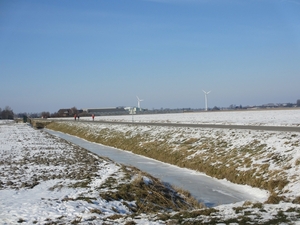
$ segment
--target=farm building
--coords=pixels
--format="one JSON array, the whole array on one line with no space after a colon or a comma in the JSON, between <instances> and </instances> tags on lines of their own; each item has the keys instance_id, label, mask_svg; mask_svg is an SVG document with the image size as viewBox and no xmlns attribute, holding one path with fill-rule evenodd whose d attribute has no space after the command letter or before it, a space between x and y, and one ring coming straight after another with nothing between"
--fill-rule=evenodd
<instances>
[{"instance_id":1,"label":"farm building","mask_svg":"<svg viewBox=\"0 0 300 225\"><path fill-rule=\"evenodd\" d=\"M117 115L128 114L128 110L127 112L124 107L110 107L108 108L91 108L83 109L83 113L86 114L93 114L97 116L102 115Z\"/></svg>"}]
</instances>

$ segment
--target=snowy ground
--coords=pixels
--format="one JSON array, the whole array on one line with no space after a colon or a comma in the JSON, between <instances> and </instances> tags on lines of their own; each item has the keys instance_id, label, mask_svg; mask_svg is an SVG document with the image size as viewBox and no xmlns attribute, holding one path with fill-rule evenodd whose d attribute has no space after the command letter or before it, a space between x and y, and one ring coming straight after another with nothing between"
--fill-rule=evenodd
<instances>
[{"instance_id":1,"label":"snowy ground","mask_svg":"<svg viewBox=\"0 0 300 225\"><path fill-rule=\"evenodd\" d=\"M101 210L101 219L107 218L117 211L125 214L129 213L122 202L106 202L97 197L96 204L91 204L86 201L63 201L63 199L77 199L84 193L89 193L91 198L95 197L95 191L92 186L89 190L66 188L70 183L75 182L64 177L64 171L74 170L73 164L57 163L57 165L42 165L26 160L35 157L41 159L45 157L57 160L59 154L72 155L76 146L63 143L25 125L0 124L0 169L1 173L0 184L0 223L5 224L33 223L44 224L63 214L67 220L76 222L80 217L88 225L93 216L90 212L94 208ZM250 167L239 166L240 171L250 169L268 162L270 170L279 171L284 169L284 175L291 181L284 189L282 194L292 199L300 195L300 132L278 132L214 129L204 129L151 127L147 126L137 127L126 125L109 125L110 129L125 132L129 132L133 135L139 133L147 134L148 138L157 139L164 138L161 134L169 134L170 143L176 143L196 137L197 141L193 145L197 146L210 139L228 143L228 150L238 149L259 140L260 144L265 145L265 150L261 157L246 156L252 160ZM226 224L239 224L242 220L244 224L300 224L300 207L299 203L283 202L276 204L263 204L259 202L241 202L233 204L220 206L210 209L210 213L190 212L180 214L180 221L190 223L196 222L209 224L213 223ZM280 110L225 112L210 112L175 114L115 116L106 116L96 117L97 120L126 121L157 122L188 123L232 124L255 125L290 126L300 126L300 109ZM98 165L99 176L96 182L104 182L105 178L119 170L118 165L102 159ZM155 221L153 216L144 214L142 218L133 220L138 224L166 224L163 220ZM91 133L108 128L106 124L81 124L89 129ZM36 177L43 176L55 178L41 183ZM114 224L130 222L122 220L106 221L107 224ZM18 161L18 164L5 164L8 160ZM280 161L270 160L270 155L275 156ZM170 214L169 219L176 218L176 214ZM80 159L75 165L80 168ZM84 117L79 120L92 120ZM193 155L195 156L200 153L195 151ZM227 162L229 167L231 162Z\"/></svg>"},{"instance_id":2,"label":"snowy ground","mask_svg":"<svg viewBox=\"0 0 300 225\"><path fill-rule=\"evenodd\" d=\"M228 161L226 167L237 166L237 171L241 172L261 167L255 175L262 176L266 179L276 179L281 176L288 180L289 184L282 190L277 192L289 199L295 199L299 197L300 183L300 132L285 132L224 129L210 129L178 128L147 126L117 125L115 124L92 124L78 123L76 126L72 121L73 126L88 131L91 135L96 134L102 130L107 129L112 133L115 131L125 134L129 134L133 137L140 134L146 135L149 142L156 140L163 140L168 137L167 142L176 149L180 149L180 144L188 140L193 139L198 140L190 146L193 152L189 157L192 158L203 154L204 158L208 154L197 150L197 146L201 146L207 142L218 143L218 145L214 145L214 151L217 156L215 162L213 162L215 166L224 165L223 161L217 161L223 155L227 155L231 151L238 154ZM299 126L300 122L300 109L288 110L242 111L229 111L193 113L170 114L148 115L106 116L101 116L94 118L97 120L120 121L149 122L188 123L196 123L250 125L287 126ZM260 207L252 214L265 219L257 220L256 223L266 220L267 221L277 218L279 214L293 207L298 213L295 220L299 220L299 205L291 203L282 203L278 205L265 204L249 205L252 208ZM215 216L220 218L237 217L249 213L249 207L243 206L248 203L238 203L236 204L216 207L219 211ZM250 149L256 150L257 147L263 146L262 151L258 152L257 155L236 151L246 146ZM239 162L239 158L250 162L247 166ZM83 117L79 120L92 120L88 117ZM268 171L264 170L266 163ZM239 214L237 214L237 209L241 209ZM225 147L220 147L221 142Z\"/></svg>"},{"instance_id":3,"label":"snowy ground","mask_svg":"<svg viewBox=\"0 0 300 225\"><path fill-rule=\"evenodd\" d=\"M15 121L11 120L0 120L0 125L13 123Z\"/></svg>"},{"instance_id":4,"label":"snowy ground","mask_svg":"<svg viewBox=\"0 0 300 225\"><path fill-rule=\"evenodd\" d=\"M0 224L79 224L101 224L105 221L106 224L123 224L130 222L140 224L162 224L159 222L151 222L148 215L140 214L138 219L124 218L133 212L127 207L130 205L134 208L135 202L119 201L114 200L110 201L104 199L99 196L99 192L104 193L107 191L112 191L112 188L102 186L108 184L108 179L113 179L120 183L129 182L134 178L127 178L121 166L109 160L101 158L78 147L39 130L35 130L26 124L15 124L11 122L6 122L0 124ZM143 179L146 184L151 183L151 179L144 176ZM86 182L90 183L86 186Z\"/></svg>"},{"instance_id":5,"label":"snowy ground","mask_svg":"<svg viewBox=\"0 0 300 225\"><path fill-rule=\"evenodd\" d=\"M158 122L175 123L179 123L218 124L250 125L287 126L300 126L300 109L296 108L297 109L279 110L258 110L236 111L216 111L210 112L188 113L164 114L155 114L116 116L96 116L95 120L125 121L144 122ZM87 117L83 117L79 119L84 119L91 120L92 118Z\"/></svg>"}]
</instances>

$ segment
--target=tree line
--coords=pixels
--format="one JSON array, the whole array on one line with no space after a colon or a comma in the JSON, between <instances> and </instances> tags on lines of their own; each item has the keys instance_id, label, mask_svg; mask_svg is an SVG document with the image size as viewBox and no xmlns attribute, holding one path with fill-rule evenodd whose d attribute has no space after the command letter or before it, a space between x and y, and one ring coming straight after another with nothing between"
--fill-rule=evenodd
<instances>
[{"instance_id":1,"label":"tree line","mask_svg":"<svg viewBox=\"0 0 300 225\"><path fill-rule=\"evenodd\" d=\"M51 114L49 112L35 113L22 113L14 114L13 110L8 106L7 106L3 109L0 108L0 119L4 119L13 120L15 117L22 118L25 116L25 117L38 118L42 117L43 118L47 118L51 117Z\"/></svg>"},{"instance_id":2,"label":"tree line","mask_svg":"<svg viewBox=\"0 0 300 225\"><path fill-rule=\"evenodd\" d=\"M35 118L44 118L59 117L71 117L75 115L76 114L80 113L80 109L79 111L74 105L74 107L65 109L62 109L57 112L52 113L45 111L44 111L40 113L25 113L27 112L15 114L15 117L20 118L26 117Z\"/></svg>"},{"instance_id":3,"label":"tree line","mask_svg":"<svg viewBox=\"0 0 300 225\"><path fill-rule=\"evenodd\" d=\"M0 119L14 119L14 114L12 109L8 106L7 106L2 110L0 107Z\"/></svg>"}]
</instances>

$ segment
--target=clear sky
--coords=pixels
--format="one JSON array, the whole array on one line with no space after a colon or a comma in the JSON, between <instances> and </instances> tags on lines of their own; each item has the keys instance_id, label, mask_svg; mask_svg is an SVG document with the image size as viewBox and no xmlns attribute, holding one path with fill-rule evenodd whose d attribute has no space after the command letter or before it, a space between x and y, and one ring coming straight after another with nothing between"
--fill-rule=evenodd
<instances>
[{"instance_id":1,"label":"clear sky","mask_svg":"<svg viewBox=\"0 0 300 225\"><path fill-rule=\"evenodd\" d=\"M48 111L52 113L62 108L76 107L81 108L127 106L137 106L137 96L143 100L141 107L151 109L156 108L205 108L205 103L203 90L212 92L208 95L208 107L226 107L232 104L241 105L258 105L268 103L295 103L300 97L300 0L95 0L83 1L69 0L27 1L0 0L0 107L10 106L14 112L37 112Z\"/></svg>"}]
</instances>

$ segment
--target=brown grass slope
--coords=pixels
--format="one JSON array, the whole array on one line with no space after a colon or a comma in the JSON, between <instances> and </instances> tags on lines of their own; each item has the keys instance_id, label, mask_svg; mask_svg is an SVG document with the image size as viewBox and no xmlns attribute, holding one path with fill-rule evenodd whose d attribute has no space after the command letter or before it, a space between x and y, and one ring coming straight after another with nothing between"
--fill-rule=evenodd
<instances>
[{"instance_id":1,"label":"brown grass slope","mask_svg":"<svg viewBox=\"0 0 300 225\"><path fill-rule=\"evenodd\" d=\"M220 138L206 136L199 138L181 138L180 134L176 133L176 137L174 140L174 131L168 131L158 134L154 140L148 132L122 132L114 128L114 126L90 130L91 128L80 123L66 122L53 122L47 126L47 128L77 136L86 140L129 151L138 154L153 158L160 161L206 173L207 175L221 179L225 178L230 181L239 184L246 184L251 186L269 190L271 194L269 201L272 204L284 199L277 196L282 194L282 189L289 183L284 169L273 170L269 169L270 165L268 161L255 165L254 161L260 158L261 154L266 152L266 145L262 143L257 139L238 149L234 148L229 148L232 143ZM267 154L270 161L277 163L284 163L284 159L271 152ZM135 125L125 125L129 127ZM241 171L241 167L246 168ZM137 125L136 130L139 130ZM231 133L234 137L234 132ZM286 201L293 201L291 199Z\"/></svg>"}]
</instances>

